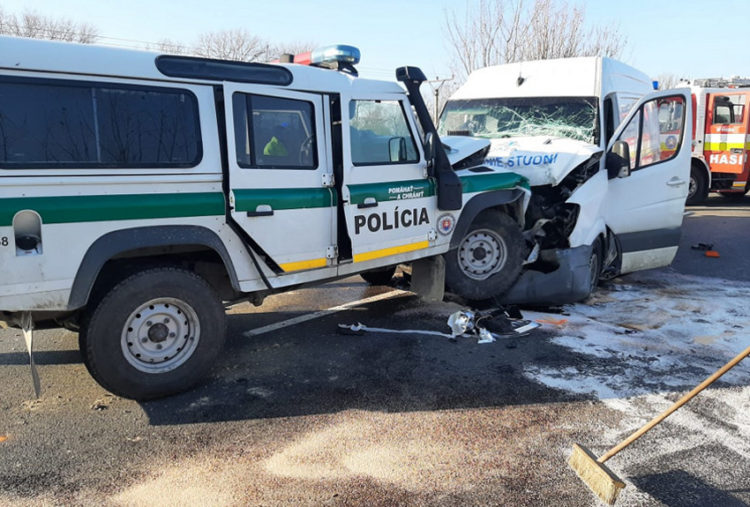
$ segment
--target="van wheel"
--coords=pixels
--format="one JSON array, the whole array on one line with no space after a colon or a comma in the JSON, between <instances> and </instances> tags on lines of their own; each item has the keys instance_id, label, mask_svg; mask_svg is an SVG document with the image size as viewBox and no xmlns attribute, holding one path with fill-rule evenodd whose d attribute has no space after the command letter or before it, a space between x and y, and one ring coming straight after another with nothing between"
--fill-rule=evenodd
<instances>
[{"instance_id":1,"label":"van wheel","mask_svg":"<svg viewBox=\"0 0 750 507\"><path fill-rule=\"evenodd\" d=\"M592 251L589 262L589 278L588 282L589 288L587 297L591 295L596 289L598 285L602 267L602 251L601 242L598 238L592 245Z\"/></svg>"},{"instance_id":2,"label":"van wheel","mask_svg":"<svg viewBox=\"0 0 750 507\"><path fill-rule=\"evenodd\" d=\"M386 285L390 283L394 275L396 270L396 265L391 267L385 268L368 271L360 274L360 275L368 284L373 285Z\"/></svg>"},{"instance_id":3,"label":"van wheel","mask_svg":"<svg viewBox=\"0 0 750 507\"><path fill-rule=\"evenodd\" d=\"M446 264L446 285L451 292L468 299L479 300L500 296L509 290L516 281L521 272L523 264L523 248L524 242L519 225L506 214L498 211L488 210L479 215L471 225L456 249L445 254Z\"/></svg>"},{"instance_id":4,"label":"van wheel","mask_svg":"<svg viewBox=\"0 0 750 507\"><path fill-rule=\"evenodd\" d=\"M704 170L700 167L692 164L691 168L688 193L686 204L691 205L695 205L702 204L707 198L708 194L708 190L707 186L708 184Z\"/></svg>"},{"instance_id":5,"label":"van wheel","mask_svg":"<svg viewBox=\"0 0 750 507\"><path fill-rule=\"evenodd\" d=\"M193 273L179 268L164 267L142 271L127 278L110 289L95 305L82 326L79 339L82 354L87 368L96 381L112 393L137 400L148 400L187 390L206 374L223 346L225 331L225 312L218 295L204 279Z\"/></svg>"}]
</instances>

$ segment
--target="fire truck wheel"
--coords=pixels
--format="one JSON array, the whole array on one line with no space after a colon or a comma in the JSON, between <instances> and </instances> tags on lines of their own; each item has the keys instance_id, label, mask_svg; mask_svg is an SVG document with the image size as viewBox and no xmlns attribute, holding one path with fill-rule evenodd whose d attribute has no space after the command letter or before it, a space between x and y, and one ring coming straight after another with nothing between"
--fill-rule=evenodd
<instances>
[{"instance_id":1,"label":"fire truck wheel","mask_svg":"<svg viewBox=\"0 0 750 507\"><path fill-rule=\"evenodd\" d=\"M708 187L705 172L701 167L692 164L691 169L688 193L686 204L691 205L695 205L703 203L707 199L708 193Z\"/></svg>"},{"instance_id":2,"label":"fire truck wheel","mask_svg":"<svg viewBox=\"0 0 750 507\"><path fill-rule=\"evenodd\" d=\"M225 331L225 312L220 299L214 290L204 279L189 271L174 267L161 267L141 271L116 284L95 304L82 325L79 340L85 364L92 376L106 389L117 395L137 400L146 400L170 395L190 388L206 374L223 346Z\"/></svg>"},{"instance_id":3,"label":"fire truck wheel","mask_svg":"<svg viewBox=\"0 0 750 507\"><path fill-rule=\"evenodd\" d=\"M523 264L523 251L524 241L519 225L508 215L499 211L489 210L480 214L474 221L456 249L445 254L446 264L446 287L452 292L462 297L472 300L481 300L499 296L508 291L520 275Z\"/></svg>"},{"instance_id":4,"label":"fire truck wheel","mask_svg":"<svg viewBox=\"0 0 750 507\"><path fill-rule=\"evenodd\" d=\"M392 279L394 275L396 270L396 266L391 267L383 268L370 271L359 274L368 284L373 285L387 285Z\"/></svg>"}]
</instances>

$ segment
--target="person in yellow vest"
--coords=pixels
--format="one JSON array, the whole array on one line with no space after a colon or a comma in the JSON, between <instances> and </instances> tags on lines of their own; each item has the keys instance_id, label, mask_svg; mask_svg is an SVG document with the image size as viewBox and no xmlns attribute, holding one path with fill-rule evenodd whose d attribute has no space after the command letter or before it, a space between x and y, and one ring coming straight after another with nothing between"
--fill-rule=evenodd
<instances>
[{"instance_id":1,"label":"person in yellow vest","mask_svg":"<svg viewBox=\"0 0 750 507\"><path fill-rule=\"evenodd\" d=\"M282 125L274 127L272 137L265 146L263 152L264 156L281 157L285 157L288 155L288 151L283 141L286 137L286 128Z\"/></svg>"}]
</instances>

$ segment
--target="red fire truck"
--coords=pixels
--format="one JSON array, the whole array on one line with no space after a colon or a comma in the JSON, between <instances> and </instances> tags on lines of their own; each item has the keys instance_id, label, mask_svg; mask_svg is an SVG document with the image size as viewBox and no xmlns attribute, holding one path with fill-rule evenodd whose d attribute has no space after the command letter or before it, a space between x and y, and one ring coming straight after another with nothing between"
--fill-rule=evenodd
<instances>
[{"instance_id":1,"label":"red fire truck","mask_svg":"<svg viewBox=\"0 0 750 507\"><path fill-rule=\"evenodd\" d=\"M750 149L750 116L745 108L750 102L750 79L735 78L728 80L710 79L694 81L692 87L693 127L693 146L690 185L687 204L699 204L705 200L710 190L729 198L741 198L750 188L750 159L747 154Z\"/></svg>"}]
</instances>

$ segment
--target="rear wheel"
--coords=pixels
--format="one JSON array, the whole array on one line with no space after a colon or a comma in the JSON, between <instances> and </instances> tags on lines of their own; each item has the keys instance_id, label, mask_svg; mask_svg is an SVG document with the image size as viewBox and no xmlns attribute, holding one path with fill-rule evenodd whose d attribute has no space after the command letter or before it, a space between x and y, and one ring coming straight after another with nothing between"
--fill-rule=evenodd
<instances>
[{"instance_id":1,"label":"rear wheel","mask_svg":"<svg viewBox=\"0 0 750 507\"><path fill-rule=\"evenodd\" d=\"M104 388L118 395L138 400L145 400L169 395L188 389L206 374L223 346L225 330L225 314L223 306L214 290L204 279L193 273L182 269L165 267L146 270L130 276L110 289L91 311L80 332L80 345L85 364L92 375Z\"/></svg>"},{"instance_id":2,"label":"rear wheel","mask_svg":"<svg viewBox=\"0 0 750 507\"><path fill-rule=\"evenodd\" d=\"M707 199L708 193L708 182L704 169L697 165L693 164L691 168L688 193L686 204L693 205L702 204Z\"/></svg>"},{"instance_id":3,"label":"rear wheel","mask_svg":"<svg viewBox=\"0 0 750 507\"><path fill-rule=\"evenodd\" d=\"M386 285L390 283L394 275L396 270L396 265L391 267L383 268L369 271L359 274L363 279L371 285Z\"/></svg>"},{"instance_id":4,"label":"rear wheel","mask_svg":"<svg viewBox=\"0 0 750 507\"><path fill-rule=\"evenodd\" d=\"M506 214L498 211L490 210L482 213L474 221L456 249L445 254L446 262L446 285L451 292L468 299L476 300L487 299L502 295L510 289L520 275L523 264L523 248L524 242L519 225Z\"/></svg>"}]
</instances>

